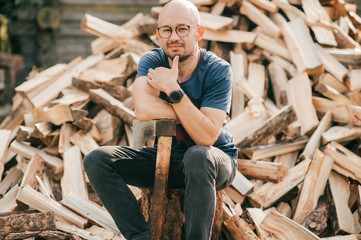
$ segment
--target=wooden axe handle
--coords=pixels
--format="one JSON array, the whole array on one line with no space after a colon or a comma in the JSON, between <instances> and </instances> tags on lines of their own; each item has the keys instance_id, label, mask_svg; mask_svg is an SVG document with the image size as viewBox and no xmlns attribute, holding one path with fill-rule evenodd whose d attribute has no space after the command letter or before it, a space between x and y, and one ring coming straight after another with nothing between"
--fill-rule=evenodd
<instances>
[{"instance_id":1,"label":"wooden axe handle","mask_svg":"<svg viewBox=\"0 0 361 240\"><path fill-rule=\"evenodd\" d=\"M151 199L150 218L150 222L149 222L151 230L151 240L160 240L162 235L164 225L166 204L167 202L167 197L166 193L167 189L171 150L172 140L172 136L159 136L158 138L157 153L155 174L154 185L153 191Z\"/></svg>"}]
</instances>

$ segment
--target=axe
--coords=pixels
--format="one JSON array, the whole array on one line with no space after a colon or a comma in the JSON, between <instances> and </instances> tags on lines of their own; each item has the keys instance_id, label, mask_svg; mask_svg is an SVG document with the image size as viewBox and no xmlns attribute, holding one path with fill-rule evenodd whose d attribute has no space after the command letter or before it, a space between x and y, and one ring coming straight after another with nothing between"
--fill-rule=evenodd
<instances>
[{"instance_id":1,"label":"axe","mask_svg":"<svg viewBox=\"0 0 361 240\"><path fill-rule=\"evenodd\" d=\"M153 191L151 199L150 216L149 223L151 230L151 240L157 240L161 239L164 225L166 204L166 193L168 182L169 167L172 141L172 136L175 136L176 132L176 124L175 120L167 119L163 119L146 121L142 121L135 119L137 120L133 120L133 148L138 149L142 148L147 140L154 136L158 137L156 163L154 183Z\"/></svg>"}]
</instances>

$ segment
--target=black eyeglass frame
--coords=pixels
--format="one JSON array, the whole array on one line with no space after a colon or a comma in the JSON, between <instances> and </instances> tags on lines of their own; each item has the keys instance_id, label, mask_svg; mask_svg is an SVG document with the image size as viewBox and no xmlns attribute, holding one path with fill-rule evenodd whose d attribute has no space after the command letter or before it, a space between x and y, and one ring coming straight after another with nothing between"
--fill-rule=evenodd
<instances>
[{"instance_id":1,"label":"black eyeglass frame","mask_svg":"<svg viewBox=\"0 0 361 240\"><path fill-rule=\"evenodd\" d=\"M190 32L191 28L191 27L195 27L195 26L199 27L201 25L191 25L181 24L175 27L165 26L157 27L156 29L158 32L160 37L164 39L168 39L173 33L173 28L174 30L179 37L183 38L188 36ZM162 28L170 28L171 30L171 31L168 37L165 37L161 36L161 34L159 30ZM178 32L178 27L184 27L184 26L188 27L188 33L184 36L180 36Z\"/></svg>"}]
</instances>

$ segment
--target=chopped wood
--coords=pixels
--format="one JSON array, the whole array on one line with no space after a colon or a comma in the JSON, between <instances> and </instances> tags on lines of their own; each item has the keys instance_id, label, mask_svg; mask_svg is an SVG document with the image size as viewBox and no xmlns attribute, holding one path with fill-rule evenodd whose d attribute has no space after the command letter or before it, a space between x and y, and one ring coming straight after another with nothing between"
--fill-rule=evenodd
<instances>
[{"instance_id":1,"label":"chopped wood","mask_svg":"<svg viewBox=\"0 0 361 240\"><path fill-rule=\"evenodd\" d=\"M279 239L285 240L288 239L301 239L316 240L320 238L304 227L298 224L294 221L279 213L276 210L272 209L266 216L262 222L260 226L268 231L272 232Z\"/></svg>"},{"instance_id":2,"label":"chopped wood","mask_svg":"<svg viewBox=\"0 0 361 240\"><path fill-rule=\"evenodd\" d=\"M31 159L25 172L20 185L20 188L24 187L28 185L33 188L36 188L38 184L37 183L36 176L41 176L45 170L45 161L39 154L35 153L33 157Z\"/></svg>"},{"instance_id":3,"label":"chopped wood","mask_svg":"<svg viewBox=\"0 0 361 240\"><path fill-rule=\"evenodd\" d=\"M80 151L77 146L73 146L64 153L63 162L64 160L64 172L61 181L61 183L63 198L67 196L68 194L72 193L80 196L85 198L89 197L87 191L82 168L82 159Z\"/></svg>"},{"instance_id":4,"label":"chopped wood","mask_svg":"<svg viewBox=\"0 0 361 240\"><path fill-rule=\"evenodd\" d=\"M280 37L281 33L280 27L276 24L256 7L251 3L247 1L242 1L242 5L240 9L240 13L246 16L252 21L261 27L263 31L264 32L268 35L272 37L276 38Z\"/></svg>"},{"instance_id":5,"label":"chopped wood","mask_svg":"<svg viewBox=\"0 0 361 240\"><path fill-rule=\"evenodd\" d=\"M333 167L334 170L347 177L350 177L360 182L361 182L361 157L360 157L346 148L340 144L336 142L332 142L328 144L327 145L324 151L326 155L327 155L333 158L335 163Z\"/></svg>"},{"instance_id":6,"label":"chopped wood","mask_svg":"<svg viewBox=\"0 0 361 240\"><path fill-rule=\"evenodd\" d=\"M297 117L301 124L301 136L311 131L316 128L319 123L315 108L312 102L312 92L310 80L306 73L303 73L289 80L287 87L287 97L290 104L292 105Z\"/></svg>"},{"instance_id":7,"label":"chopped wood","mask_svg":"<svg viewBox=\"0 0 361 240\"><path fill-rule=\"evenodd\" d=\"M10 150L17 153L25 158L30 159L36 154L38 154L45 160L46 164L52 168L53 168L55 174L59 173L64 170L63 169L63 164L62 160L56 157L50 155L44 152L39 149L33 147L17 141L15 139L10 145Z\"/></svg>"},{"instance_id":8,"label":"chopped wood","mask_svg":"<svg viewBox=\"0 0 361 240\"><path fill-rule=\"evenodd\" d=\"M317 91L326 97L336 102L338 102L346 104L353 104L353 101L330 86L329 86L326 84L322 83L318 83L315 88L316 92Z\"/></svg>"},{"instance_id":9,"label":"chopped wood","mask_svg":"<svg viewBox=\"0 0 361 240\"><path fill-rule=\"evenodd\" d=\"M99 147L99 146L89 133L86 133L86 134L81 130L79 130L71 136L70 140L72 144L76 145L84 155L88 154L91 151Z\"/></svg>"},{"instance_id":10,"label":"chopped wood","mask_svg":"<svg viewBox=\"0 0 361 240\"><path fill-rule=\"evenodd\" d=\"M225 227L229 230L233 238L233 239L246 240L260 240L257 236L252 230L248 224L243 219L238 216L232 216L231 218L227 219L224 223Z\"/></svg>"},{"instance_id":11,"label":"chopped wood","mask_svg":"<svg viewBox=\"0 0 361 240\"><path fill-rule=\"evenodd\" d=\"M83 229L77 227L71 224L67 223L66 222L57 220L55 223L56 224L56 228L64 232L68 233L81 237L82 239L93 240L100 240L105 239L98 236Z\"/></svg>"},{"instance_id":12,"label":"chopped wood","mask_svg":"<svg viewBox=\"0 0 361 240\"><path fill-rule=\"evenodd\" d=\"M312 160L306 159L289 170L288 172L281 181L277 183L267 182L250 194L248 195L251 203L253 207L268 208L273 204L279 199L293 188L303 181L311 161Z\"/></svg>"},{"instance_id":13,"label":"chopped wood","mask_svg":"<svg viewBox=\"0 0 361 240\"><path fill-rule=\"evenodd\" d=\"M352 90L361 89L360 79L361 77L361 70L359 69L352 69L348 74L348 78L346 79L346 83L350 90Z\"/></svg>"},{"instance_id":14,"label":"chopped wood","mask_svg":"<svg viewBox=\"0 0 361 240\"><path fill-rule=\"evenodd\" d=\"M238 170L244 175L250 177L267 181L279 182L287 173L289 169L285 166L279 163L267 162L263 161L251 160L238 159L237 161L238 165Z\"/></svg>"},{"instance_id":15,"label":"chopped wood","mask_svg":"<svg viewBox=\"0 0 361 240\"><path fill-rule=\"evenodd\" d=\"M246 67L247 62L246 58L246 54L244 51L240 53L237 53L233 51L230 51L230 63L232 67L233 76L232 87L232 107L231 105L232 110L231 115L232 119L236 117L238 115L244 110L245 106L245 98L243 93L240 88L237 87L237 83L243 78L245 77Z\"/></svg>"},{"instance_id":16,"label":"chopped wood","mask_svg":"<svg viewBox=\"0 0 361 240\"><path fill-rule=\"evenodd\" d=\"M284 58L285 59L289 61L291 61L291 55L285 44L285 43L261 33L262 32L257 32L256 39L255 37L254 44L257 46L271 53Z\"/></svg>"},{"instance_id":17,"label":"chopped wood","mask_svg":"<svg viewBox=\"0 0 361 240\"><path fill-rule=\"evenodd\" d=\"M214 41L218 41L232 43L251 43L255 42L256 34L249 32L237 30L222 30L224 31L218 30L206 29L206 31L203 38L205 40Z\"/></svg>"},{"instance_id":18,"label":"chopped wood","mask_svg":"<svg viewBox=\"0 0 361 240\"><path fill-rule=\"evenodd\" d=\"M68 70L51 84L41 92L37 94L34 98L31 99L31 103L36 107L41 107L45 105L50 101L55 99L59 94L61 90L71 85L71 81L73 77L77 77L79 73L95 64L103 58L103 57L102 53L98 55L93 55L80 62L73 67Z\"/></svg>"},{"instance_id":19,"label":"chopped wood","mask_svg":"<svg viewBox=\"0 0 361 240\"><path fill-rule=\"evenodd\" d=\"M135 118L135 115L133 111L125 107L122 102L114 98L109 94L103 90L101 89L94 89L89 91L90 96L92 100L93 101L101 106L110 113L115 116L118 117L128 123L131 124Z\"/></svg>"},{"instance_id":20,"label":"chopped wood","mask_svg":"<svg viewBox=\"0 0 361 240\"><path fill-rule=\"evenodd\" d=\"M99 206L95 203L79 195L73 193L69 193L69 194L65 196L61 202L64 205L76 212L80 214L85 218L91 220L95 222L101 226L106 228L116 233L120 233L109 213L104 209Z\"/></svg>"},{"instance_id":21,"label":"chopped wood","mask_svg":"<svg viewBox=\"0 0 361 240\"><path fill-rule=\"evenodd\" d=\"M317 55L315 45L311 38L309 31L303 19L302 18L298 18L288 22L282 24L281 28L287 47L288 48L293 61L295 64L299 72L301 73L305 71L309 74L321 74L324 69L320 57Z\"/></svg>"},{"instance_id":22,"label":"chopped wood","mask_svg":"<svg viewBox=\"0 0 361 240\"><path fill-rule=\"evenodd\" d=\"M256 145L258 146L244 148L241 152L250 158L250 159L255 160L262 159L286 153L292 152L298 150L303 149L309 139L307 138L301 138L293 140L283 143L273 143L262 145Z\"/></svg>"},{"instance_id":23,"label":"chopped wood","mask_svg":"<svg viewBox=\"0 0 361 240\"><path fill-rule=\"evenodd\" d=\"M23 213L14 213L0 214L0 229L2 237L6 237L9 233L17 233L33 231L56 230L54 212L45 212L41 213L35 212L25 212Z\"/></svg>"},{"instance_id":24,"label":"chopped wood","mask_svg":"<svg viewBox=\"0 0 361 240\"><path fill-rule=\"evenodd\" d=\"M293 216L293 220L300 224L301 224L308 215L316 208L319 198L324 192L325 187L331 171L334 161L331 157L325 156L322 152L318 150L315 154L310 165L305 177L301 192L298 201L296 210Z\"/></svg>"},{"instance_id":25,"label":"chopped wood","mask_svg":"<svg viewBox=\"0 0 361 240\"><path fill-rule=\"evenodd\" d=\"M350 186L348 181L346 177L333 171L332 171L329 178L329 184L331 192L332 202L332 210L334 207L334 214L331 214L331 220L336 234L340 232L340 231L350 233L357 233L356 226L353 218L352 213L348 205L348 199L350 195Z\"/></svg>"},{"instance_id":26,"label":"chopped wood","mask_svg":"<svg viewBox=\"0 0 361 240\"><path fill-rule=\"evenodd\" d=\"M265 121L261 124L254 130L248 134L243 139L240 143L236 142L237 147L242 148L250 146L255 146L266 142L268 139L282 131L287 125L291 123L295 120L296 116L292 106L287 105L278 112L278 114L272 117Z\"/></svg>"},{"instance_id":27,"label":"chopped wood","mask_svg":"<svg viewBox=\"0 0 361 240\"><path fill-rule=\"evenodd\" d=\"M325 145L330 142L335 141L341 143L346 143L352 140L359 138L361 135L361 127L347 126L333 126L322 134L322 141L324 145Z\"/></svg>"},{"instance_id":28,"label":"chopped wood","mask_svg":"<svg viewBox=\"0 0 361 240\"><path fill-rule=\"evenodd\" d=\"M268 70L272 84L272 88L276 104L279 107L283 107L287 105L288 103L286 92L286 87L288 80L286 72L277 62L271 62L268 66Z\"/></svg>"},{"instance_id":29,"label":"chopped wood","mask_svg":"<svg viewBox=\"0 0 361 240\"><path fill-rule=\"evenodd\" d=\"M266 85L268 85L266 82L266 76L265 67L261 64L253 62L251 62L248 66L248 81L250 85L254 90L256 95L259 97L263 98L266 94L267 88L266 90Z\"/></svg>"},{"instance_id":30,"label":"chopped wood","mask_svg":"<svg viewBox=\"0 0 361 240\"><path fill-rule=\"evenodd\" d=\"M0 213L9 212L13 212L16 208L18 205L17 200L16 202L18 191L19 191L19 187L20 186L16 185L13 187L5 194L3 196L0 200Z\"/></svg>"},{"instance_id":31,"label":"chopped wood","mask_svg":"<svg viewBox=\"0 0 361 240\"><path fill-rule=\"evenodd\" d=\"M344 93L349 91L347 87L344 83L344 82L339 80L335 77L329 73L324 73L323 75L322 73L319 79L319 83L322 83L327 85L330 86L336 90L341 93Z\"/></svg>"},{"instance_id":32,"label":"chopped wood","mask_svg":"<svg viewBox=\"0 0 361 240\"><path fill-rule=\"evenodd\" d=\"M237 170L236 173L235 177L232 183L231 182L231 186L235 189L241 194L245 196L246 195L250 192L251 192L254 186L255 185L251 182L245 177Z\"/></svg>"},{"instance_id":33,"label":"chopped wood","mask_svg":"<svg viewBox=\"0 0 361 240\"><path fill-rule=\"evenodd\" d=\"M83 229L87 222L87 220L81 217L63 206L57 201L42 194L38 192L29 186L26 186L19 191L18 200L42 212L53 211L55 214L56 219L61 219L65 221L70 222L76 226Z\"/></svg>"},{"instance_id":34,"label":"chopped wood","mask_svg":"<svg viewBox=\"0 0 361 240\"><path fill-rule=\"evenodd\" d=\"M216 15L204 12L200 12L200 16L202 23L207 29L216 30L225 30L231 28L233 23L233 19L232 18Z\"/></svg>"},{"instance_id":35,"label":"chopped wood","mask_svg":"<svg viewBox=\"0 0 361 240\"><path fill-rule=\"evenodd\" d=\"M303 151L300 155L301 158L312 158L316 150L321 144L321 138L326 131L331 127L331 112L329 111L324 115L315 131L313 133L310 139L307 143Z\"/></svg>"},{"instance_id":36,"label":"chopped wood","mask_svg":"<svg viewBox=\"0 0 361 240\"><path fill-rule=\"evenodd\" d=\"M23 172L15 167L12 167L8 172L7 170L7 175L2 180L0 183L0 195L3 195L10 189L20 182L23 175Z\"/></svg>"}]
</instances>

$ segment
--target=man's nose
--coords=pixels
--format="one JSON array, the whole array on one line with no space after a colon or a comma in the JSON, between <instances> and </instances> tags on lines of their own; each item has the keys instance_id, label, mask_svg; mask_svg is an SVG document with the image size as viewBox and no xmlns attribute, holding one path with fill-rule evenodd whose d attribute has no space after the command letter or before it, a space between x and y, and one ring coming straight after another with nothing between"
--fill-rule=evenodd
<instances>
[{"instance_id":1,"label":"man's nose","mask_svg":"<svg viewBox=\"0 0 361 240\"><path fill-rule=\"evenodd\" d=\"M172 31L171 35L170 35L169 39L173 41L175 40L179 40L180 38L176 32L175 27Z\"/></svg>"}]
</instances>

